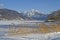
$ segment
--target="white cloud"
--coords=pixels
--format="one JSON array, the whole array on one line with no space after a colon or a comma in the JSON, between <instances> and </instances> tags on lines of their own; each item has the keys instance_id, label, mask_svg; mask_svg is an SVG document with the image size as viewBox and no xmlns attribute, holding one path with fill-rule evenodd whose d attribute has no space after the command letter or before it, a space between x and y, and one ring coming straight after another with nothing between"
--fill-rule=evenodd
<instances>
[{"instance_id":1,"label":"white cloud","mask_svg":"<svg viewBox=\"0 0 60 40\"><path fill-rule=\"evenodd\" d=\"M4 4L0 4L0 9L4 8Z\"/></svg>"}]
</instances>

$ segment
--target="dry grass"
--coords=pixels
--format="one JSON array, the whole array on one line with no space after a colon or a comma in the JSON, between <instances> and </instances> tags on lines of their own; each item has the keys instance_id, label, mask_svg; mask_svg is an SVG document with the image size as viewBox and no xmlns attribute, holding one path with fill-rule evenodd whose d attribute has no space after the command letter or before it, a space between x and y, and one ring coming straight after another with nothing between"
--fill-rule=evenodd
<instances>
[{"instance_id":1,"label":"dry grass","mask_svg":"<svg viewBox=\"0 0 60 40\"><path fill-rule=\"evenodd\" d=\"M9 34L12 35L23 35L24 33L24 35L32 33L43 33L56 32L60 32L60 24L54 25L56 24L53 24L49 26L48 26L45 24L39 24L39 28L16 28L16 29L14 28L10 28L9 30Z\"/></svg>"},{"instance_id":2,"label":"dry grass","mask_svg":"<svg viewBox=\"0 0 60 40\"><path fill-rule=\"evenodd\" d=\"M48 26L44 24L39 25L41 26L40 31L41 33L45 33L54 32L60 32L60 24L53 24Z\"/></svg>"},{"instance_id":3,"label":"dry grass","mask_svg":"<svg viewBox=\"0 0 60 40\"><path fill-rule=\"evenodd\" d=\"M20 35L18 34L23 35L24 33L24 35L32 33L38 33L39 30L36 28L19 28L13 29L15 28L11 29L10 28L9 34L14 35Z\"/></svg>"},{"instance_id":4,"label":"dry grass","mask_svg":"<svg viewBox=\"0 0 60 40\"><path fill-rule=\"evenodd\" d=\"M56 24L58 25L51 25L50 28L52 30L55 32L60 32L60 24Z\"/></svg>"}]
</instances>

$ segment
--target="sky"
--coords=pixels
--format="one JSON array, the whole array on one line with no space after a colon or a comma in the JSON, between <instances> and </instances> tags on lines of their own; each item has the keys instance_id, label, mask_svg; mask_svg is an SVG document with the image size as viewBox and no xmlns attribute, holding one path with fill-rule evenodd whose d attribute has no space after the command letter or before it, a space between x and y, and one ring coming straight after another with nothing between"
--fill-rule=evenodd
<instances>
[{"instance_id":1,"label":"sky","mask_svg":"<svg viewBox=\"0 0 60 40\"><path fill-rule=\"evenodd\" d=\"M22 11L29 10L33 9L38 10L41 12L46 13L44 14L48 13L47 14L53 11L58 10L60 9L60 0L0 0L0 6L4 6L2 7L5 8L15 10L19 12Z\"/></svg>"}]
</instances>

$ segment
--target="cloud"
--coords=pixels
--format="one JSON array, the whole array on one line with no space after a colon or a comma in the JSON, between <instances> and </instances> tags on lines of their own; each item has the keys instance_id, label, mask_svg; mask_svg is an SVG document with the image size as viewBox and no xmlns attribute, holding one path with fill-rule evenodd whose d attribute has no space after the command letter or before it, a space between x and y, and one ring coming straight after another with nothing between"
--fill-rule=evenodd
<instances>
[{"instance_id":1,"label":"cloud","mask_svg":"<svg viewBox=\"0 0 60 40\"><path fill-rule=\"evenodd\" d=\"M0 4L0 9L3 8L4 8L4 4Z\"/></svg>"}]
</instances>

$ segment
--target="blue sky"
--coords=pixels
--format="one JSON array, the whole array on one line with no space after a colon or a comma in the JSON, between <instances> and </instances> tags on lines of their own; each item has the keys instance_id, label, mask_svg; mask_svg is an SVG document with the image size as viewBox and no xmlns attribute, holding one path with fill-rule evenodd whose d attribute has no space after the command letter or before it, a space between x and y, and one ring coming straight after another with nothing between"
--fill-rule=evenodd
<instances>
[{"instance_id":1,"label":"blue sky","mask_svg":"<svg viewBox=\"0 0 60 40\"><path fill-rule=\"evenodd\" d=\"M6 8L18 11L22 11L26 10L35 9L45 13L49 13L53 11L58 10L60 9L60 0L0 0L0 4L3 4L5 8Z\"/></svg>"}]
</instances>

